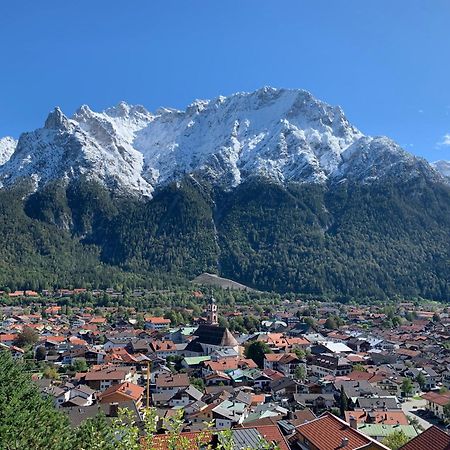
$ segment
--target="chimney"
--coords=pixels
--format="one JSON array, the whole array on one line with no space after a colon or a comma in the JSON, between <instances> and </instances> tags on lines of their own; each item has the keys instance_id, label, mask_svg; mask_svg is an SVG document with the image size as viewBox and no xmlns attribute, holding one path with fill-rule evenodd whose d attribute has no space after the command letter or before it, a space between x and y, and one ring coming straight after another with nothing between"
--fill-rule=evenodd
<instances>
[{"instance_id":1,"label":"chimney","mask_svg":"<svg viewBox=\"0 0 450 450\"><path fill-rule=\"evenodd\" d=\"M342 440L341 444L339 448L344 448L348 446L349 440L347 437L343 437L345 438L342 438Z\"/></svg>"},{"instance_id":2,"label":"chimney","mask_svg":"<svg viewBox=\"0 0 450 450\"><path fill-rule=\"evenodd\" d=\"M357 429L357 422L356 418L352 415L350 415L349 422L351 428L356 429Z\"/></svg>"}]
</instances>

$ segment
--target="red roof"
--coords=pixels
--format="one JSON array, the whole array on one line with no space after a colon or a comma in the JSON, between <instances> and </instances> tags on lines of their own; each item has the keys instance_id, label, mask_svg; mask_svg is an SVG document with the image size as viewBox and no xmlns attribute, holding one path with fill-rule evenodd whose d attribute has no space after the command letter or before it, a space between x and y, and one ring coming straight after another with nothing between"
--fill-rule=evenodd
<instances>
[{"instance_id":1,"label":"red roof","mask_svg":"<svg viewBox=\"0 0 450 450\"><path fill-rule=\"evenodd\" d=\"M124 397L124 400L131 399L135 401L139 400L143 394L144 388L137 385L133 383L128 382L124 382L117 385L113 385L100 394L99 397L100 402L107 401L107 398L111 395L118 394Z\"/></svg>"},{"instance_id":2,"label":"red roof","mask_svg":"<svg viewBox=\"0 0 450 450\"><path fill-rule=\"evenodd\" d=\"M411 440L400 449L401 450L450 450L450 437L447 433L440 429L435 426L432 426Z\"/></svg>"},{"instance_id":3,"label":"red roof","mask_svg":"<svg viewBox=\"0 0 450 450\"><path fill-rule=\"evenodd\" d=\"M0 334L0 342L4 342L13 341L16 339L17 335L15 334Z\"/></svg>"},{"instance_id":4,"label":"red roof","mask_svg":"<svg viewBox=\"0 0 450 450\"><path fill-rule=\"evenodd\" d=\"M256 429L268 443L276 443L281 450L289 450L289 447L283 435L280 431L279 427L276 425L258 425L250 427L242 427L245 428L249 428Z\"/></svg>"},{"instance_id":5,"label":"red roof","mask_svg":"<svg viewBox=\"0 0 450 450\"><path fill-rule=\"evenodd\" d=\"M161 317L145 317L145 321L154 324L169 324L171 323L170 319L168 319Z\"/></svg>"},{"instance_id":6,"label":"red roof","mask_svg":"<svg viewBox=\"0 0 450 450\"><path fill-rule=\"evenodd\" d=\"M199 450L199 443L206 445L210 444L212 440L212 435L207 431L203 433L199 431L200 432L184 432L180 434L180 441L189 443L184 448L187 450ZM170 435L166 434L158 434L153 437L151 448L155 450L167 450L171 449L169 442Z\"/></svg>"},{"instance_id":7,"label":"red roof","mask_svg":"<svg viewBox=\"0 0 450 450\"><path fill-rule=\"evenodd\" d=\"M354 410L356 411L345 411L345 418L347 422L350 422L350 418L353 417L357 420L358 423L381 423L387 425L408 425L409 422L404 412L400 410L378 411Z\"/></svg>"},{"instance_id":8,"label":"red roof","mask_svg":"<svg viewBox=\"0 0 450 450\"><path fill-rule=\"evenodd\" d=\"M444 406L445 406L450 403L450 394L449 392L445 393L427 392L427 393L420 396L424 399L439 405Z\"/></svg>"},{"instance_id":9,"label":"red roof","mask_svg":"<svg viewBox=\"0 0 450 450\"><path fill-rule=\"evenodd\" d=\"M364 446L370 443L373 448L385 449L388 448L364 435L351 427L343 421L330 413L326 413L321 417L296 427L298 438L303 437L319 450L334 450L342 448L343 440L348 440L345 449L348 450L354 450Z\"/></svg>"}]
</instances>

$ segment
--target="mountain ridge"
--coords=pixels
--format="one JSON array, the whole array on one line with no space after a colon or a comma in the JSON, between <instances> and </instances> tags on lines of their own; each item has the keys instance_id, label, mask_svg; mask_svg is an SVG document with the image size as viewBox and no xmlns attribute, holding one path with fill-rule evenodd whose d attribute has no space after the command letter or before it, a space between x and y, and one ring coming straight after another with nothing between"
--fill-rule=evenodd
<instances>
[{"instance_id":1,"label":"mountain ridge","mask_svg":"<svg viewBox=\"0 0 450 450\"><path fill-rule=\"evenodd\" d=\"M438 181L445 182L440 173L422 159L408 153L389 138L366 136L349 123L340 107L332 106L314 98L308 91L265 87L250 93L237 93L227 97L218 97L212 100L196 100L183 111L162 107L154 115L141 106L132 106L123 102L100 113L94 112L86 105L81 106L69 120L58 107L50 113L43 128L21 135L12 154L10 141L1 154L4 161L0 166L0 187L13 185L21 179L32 179L35 190L52 181L86 177L99 182L108 188L122 193L151 198L156 188L191 174L205 178L212 184L231 189L251 177L263 177L283 184L288 182L313 183L338 183L346 179L364 183L371 182L391 176L407 179L419 175Z\"/></svg>"}]
</instances>

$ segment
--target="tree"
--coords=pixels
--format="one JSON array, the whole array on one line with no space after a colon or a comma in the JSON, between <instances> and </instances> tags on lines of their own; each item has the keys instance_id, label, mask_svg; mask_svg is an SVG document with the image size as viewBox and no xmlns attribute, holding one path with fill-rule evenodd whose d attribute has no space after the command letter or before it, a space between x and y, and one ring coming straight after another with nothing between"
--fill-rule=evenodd
<instances>
[{"instance_id":1,"label":"tree","mask_svg":"<svg viewBox=\"0 0 450 450\"><path fill-rule=\"evenodd\" d=\"M43 374L44 378L49 379L58 380L59 378L59 374L56 368L52 366L48 366L44 369Z\"/></svg>"},{"instance_id":2,"label":"tree","mask_svg":"<svg viewBox=\"0 0 450 450\"><path fill-rule=\"evenodd\" d=\"M325 324L324 323L325 328L332 330L334 330L338 328L337 322L336 321L333 317L329 317L328 319L327 317Z\"/></svg>"},{"instance_id":3,"label":"tree","mask_svg":"<svg viewBox=\"0 0 450 450\"><path fill-rule=\"evenodd\" d=\"M22 364L14 361L9 352L0 351L0 449L40 449L57 450L66 449L70 440L70 431L67 416L55 409L51 400L43 397L24 369Z\"/></svg>"},{"instance_id":4,"label":"tree","mask_svg":"<svg viewBox=\"0 0 450 450\"><path fill-rule=\"evenodd\" d=\"M295 370L295 371L294 375L297 380L304 381L307 375L305 366L302 364L303 365L299 365Z\"/></svg>"},{"instance_id":5,"label":"tree","mask_svg":"<svg viewBox=\"0 0 450 450\"><path fill-rule=\"evenodd\" d=\"M294 351L298 359L302 360L306 357L306 353L305 350L299 348L295 348Z\"/></svg>"},{"instance_id":6,"label":"tree","mask_svg":"<svg viewBox=\"0 0 450 450\"><path fill-rule=\"evenodd\" d=\"M74 372L87 372L89 368L85 358L81 357L79 358L77 358L72 361L72 368Z\"/></svg>"},{"instance_id":7,"label":"tree","mask_svg":"<svg viewBox=\"0 0 450 450\"><path fill-rule=\"evenodd\" d=\"M353 371L364 372L368 371L367 370L366 367L362 364L360 363L358 363L353 365Z\"/></svg>"},{"instance_id":8,"label":"tree","mask_svg":"<svg viewBox=\"0 0 450 450\"><path fill-rule=\"evenodd\" d=\"M401 431L395 431L387 436L382 440L382 444L386 445L388 447L392 450L397 450L399 449L409 441L409 439L405 434L404 432L400 430Z\"/></svg>"},{"instance_id":9,"label":"tree","mask_svg":"<svg viewBox=\"0 0 450 450\"><path fill-rule=\"evenodd\" d=\"M260 368L264 368L264 355L272 352L266 342L260 341L254 341L247 347L245 353L247 358L252 359Z\"/></svg>"},{"instance_id":10,"label":"tree","mask_svg":"<svg viewBox=\"0 0 450 450\"><path fill-rule=\"evenodd\" d=\"M413 383L411 379L409 378L404 378L404 379L401 386L402 392L403 393L405 397L407 397L411 395L413 391Z\"/></svg>"},{"instance_id":11,"label":"tree","mask_svg":"<svg viewBox=\"0 0 450 450\"><path fill-rule=\"evenodd\" d=\"M36 331L32 328L28 327L24 327L24 328L21 333L20 332L14 342L15 345L19 347L23 348L27 346L33 345L38 342L39 338L39 336Z\"/></svg>"},{"instance_id":12,"label":"tree","mask_svg":"<svg viewBox=\"0 0 450 450\"><path fill-rule=\"evenodd\" d=\"M37 361L42 361L46 359L46 350L44 346L39 346L36 350L35 357Z\"/></svg>"},{"instance_id":13,"label":"tree","mask_svg":"<svg viewBox=\"0 0 450 450\"><path fill-rule=\"evenodd\" d=\"M423 373L421 372L419 372L419 373L416 377L415 381L419 384L421 389L423 390L424 387L426 382L426 379Z\"/></svg>"},{"instance_id":14,"label":"tree","mask_svg":"<svg viewBox=\"0 0 450 450\"><path fill-rule=\"evenodd\" d=\"M202 378L191 378L191 384L195 387L201 392L204 392L205 384Z\"/></svg>"},{"instance_id":15,"label":"tree","mask_svg":"<svg viewBox=\"0 0 450 450\"><path fill-rule=\"evenodd\" d=\"M341 385L340 392L340 405L339 403L340 409L340 413L341 417L345 417L345 412L348 408L348 402L347 398L345 394L343 385Z\"/></svg>"},{"instance_id":16,"label":"tree","mask_svg":"<svg viewBox=\"0 0 450 450\"><path fill-rule=\"evenodd\" d=\"M113 430L106 420L104 413L100 413L95 416L87 419L82 422L79 427L74 430L71 445L73 450L77 449L80 450L115 450L116 448L115 440L112 432Z\"/></svg>"}]
</instances>

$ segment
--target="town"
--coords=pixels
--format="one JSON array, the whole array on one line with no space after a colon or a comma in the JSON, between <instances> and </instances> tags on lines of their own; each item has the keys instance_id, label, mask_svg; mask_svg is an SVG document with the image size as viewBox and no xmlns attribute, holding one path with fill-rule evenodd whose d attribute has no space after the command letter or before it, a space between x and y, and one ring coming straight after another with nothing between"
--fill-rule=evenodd
<instances>
[{"instance_id":1,"label":"town","mask_svg":"<svg viewBox=\"0 0 450 450\"><path fill-rule=\"evenodd\" d=\"M445 429L450 420L450 316L447 306L432 302L400 302L389 304L368 304L321 302L289 296L271 302L269 293L257 304L251 301L243 302L216 301L215 296L226 299L229 291L196 285L182 294L184 300L168 308L155 307L144 310L134 306L119 306L125 295L116 289L90 291L83 289L63 289L55 291L17 291L0 293L0 348L25 367L42 396L52 399L55 408L67 414L72 429L101 413L111 422L124 410L139 425L150 407L155 411L156 431L152 445L157 449L170 448L164 424L177 416L181 422L181 435L192 441L207 429L211 436L224 431L231 432L236 448L256 448L255 442L261 440L272 446L266 448L325 450L338 449L431 449L429 442L435 442L434 450L449 448L450 439ZM149 293L143 290L136 290L128 294L137 301Z\"/></svg>"}]
</instances>

